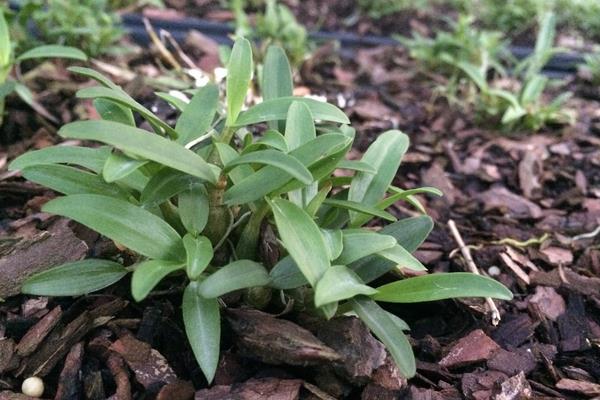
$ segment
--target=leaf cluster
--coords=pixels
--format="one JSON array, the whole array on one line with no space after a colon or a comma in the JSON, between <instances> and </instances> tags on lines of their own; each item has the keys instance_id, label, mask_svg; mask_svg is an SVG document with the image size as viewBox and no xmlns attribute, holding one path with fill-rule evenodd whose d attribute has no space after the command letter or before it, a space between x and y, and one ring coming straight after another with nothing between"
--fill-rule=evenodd
<instances>
[{"instance_id":1,"label":"leaf cluster","mask_svg":"<svg viewBox=\"0 0 600 400\"><path fill-rule=\"evenodd\" d=\"M185 329L197 360L208 381L212 380L219 361L221 296L241 289L249 298L276 299L297 300L308 311L330 318L343 313L356 313L385 345L406 377L415 375L415 362L409 342L403 332L409 328L401 319L379 307L378 302L407 303L459 297L486 296L509 300L511 293L494 279L463 273L433 274L397 280L379 287L371 282L389 272L422 271L426 269L412 254L432 229L432 220L425 215L399 220L385 209L402 199L420 208L416 193L441 194L434 188L403 190L392 185L409 139L397 129L382 133L359 160L346 160L355 135L344 112L330 104L292 95L292 81L289 63L281 47L270 47L265 58L261 103L242 111L253 70L250 42L240 37L232 48L226 84L226 107L220 106L218 87L210 83L199 90L185 106L174 127L167 124L102 75L90 69L72 67L72 71L95 79L100 86L80 90L78 97L92 100L102 120L78 121L63 126L58 133L64 138L102 143L101 147L56 146L24 154L10 165L11 170L21 170L24 177L65 195L45 204L43 211L67 217L95 230L138 255L136 263L126 267L109 260L89 259L56 267L28 279L21 291L41 295L82 295L111 285L131 272L132 298L142 302L163 279L177 279L186 284L181 305ZM381 230L364 228L374 218L390 222ZM137 128L133 114L140 116L153 130ZM268 243L272 252L260 251ZM338 170L350 172L339 177ZM266 231L274 233L270 241Z\"/></svg>"}]
</instances>

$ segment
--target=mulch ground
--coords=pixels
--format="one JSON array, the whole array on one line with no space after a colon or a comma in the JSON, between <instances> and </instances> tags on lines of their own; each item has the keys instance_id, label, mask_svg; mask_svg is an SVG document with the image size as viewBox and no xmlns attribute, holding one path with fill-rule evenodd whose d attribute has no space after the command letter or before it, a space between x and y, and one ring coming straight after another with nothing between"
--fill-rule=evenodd
<instances>
[{"instance_id":1,"label":"mulch ground","mask_svg":"<svg viewBox=\"0 0 600 400\"><path fill-rule=\"evenodd\" d=\"M263 313L242 308L241 295L225 298L222 356L213 387L208 388L188 347L179 314L183 282L176 278L165 283L141 305L131 300L127 281L96 294L75 299L18 296L18 284L24 274L85 256L129 259L110 242L76 224L40 212L41 205L55 195L6 171L6 163L29 148L40 148L56 143L55 126L34 117L25 107L13 104L3 128L0 158L0 298L0 399L27 399L18 393L22 378L34 375L45 378L47 399L343 399L576 399L600 397L600 117L598 99L588 83L573 77L567 85L576 95L567 105L580 113L575 125L548 129L536 134L525 132L501 133L467 111L457 110L436 94L436 83L444 82L442 77L422 73L400 48L363 49L343 60L327 45L303 66L299 77L300 91L324 96L347 111L358 133L353 156L358 157L379 132L398 128L410 135L411 144L395 183L404 189L432 185L444 191L444 198L420 198L437 225L429 238L416 254L432 272L463 271L468 269L448 228L448 220L454 220L480 271L501 281L515 293L514 301L496 303L502 319L495 327L485 301L462 300L390 307L411 326L410 338L418 361L418 375L408 382L401 378L382 346L356 318L342 317L324 323L274 303ZM60 96L41 90L41 103L60 120L69 121L90 113L90 105L70 98L71 78L59 67ZM214 63L215 56L205 47L187 49L199 66ZM154 63L137 61L128 63L148 76L158 72ZM415 215L414 209L400 203L392 210L399 216ZM138 98L149 98L147 89L138 91ZM37 79L35 83L45 88L49 81ZM129 88L140 88L135 79Z\"/></svg>"}]
</instances>

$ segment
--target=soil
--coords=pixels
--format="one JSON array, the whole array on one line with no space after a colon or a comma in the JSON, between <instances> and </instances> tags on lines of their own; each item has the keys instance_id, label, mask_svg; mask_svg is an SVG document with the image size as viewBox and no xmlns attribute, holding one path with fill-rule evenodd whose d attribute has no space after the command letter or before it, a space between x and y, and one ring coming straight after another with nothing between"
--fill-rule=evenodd
<instances>
[{"instance_id":1,"label":"soil","mask_svg":"<svg viewBox=\"0 0 600 400\"><path fill-rule=\"evenodd\" d=\"M27 399L19 394L21 379L33 375L44 377L47 399L433 399L580 399L600 396L600 128L599 97L582 78L572 77L566 87L576 94L566 106L579 111L575 125L550 127L539 133L498 131L490 121L478 121L470 110L457 109L435 94L442 77L421 72L402 49L382 47L358 50L351 58L343 58L328 45L321 47L306 61L297 77L300 92L324 96L347 112L358 134L352 155L358 157L381 131L399 129L410 135L411 145L394 184L406 189L432 185L445 192L442 198L419 197L437 226L416 255L433 272L464 271L468 268L448 225L454 220L481 273L497 278L515 293L514 301L496 303L502 320L495 326L485 301L461 300L388 307L411 326L410 338L417 360L418 375L406 383L380 344L357 319L346 317L322 322L274 303L263 312L245 309L240 295L227 296L224 309L222 354L214 385L208 388L191 352L179 316L183 279L175 277L161 285L145 302L138 304L129 297L129 282L123 281L99 293L78 298L44 298L15 295L15 287L0 286L4 300L0 305L0 399ZM40 212L40 207L55 194L6 171L8 162L27 150L57 143L56 124L43 120L11 97L0 144L0 269L3 281L18 281L48 263L58 263L87 256L128 259L113 243L76 224ZM40 104L62 123L94 115L90 103L73 99L73 79L60 64L52 80L37 78L34 85ZM106 62L136 75L159 76L162 64L148 55L135 55ZM137 78L125 79L126 74L110 75L137 98L166 118L171 112ZM214 54L194 40L184 49L198 66L214 63ZM399 218L418 214L409 205L398 203L392 210Z\"/></svg>"}]
</instances>

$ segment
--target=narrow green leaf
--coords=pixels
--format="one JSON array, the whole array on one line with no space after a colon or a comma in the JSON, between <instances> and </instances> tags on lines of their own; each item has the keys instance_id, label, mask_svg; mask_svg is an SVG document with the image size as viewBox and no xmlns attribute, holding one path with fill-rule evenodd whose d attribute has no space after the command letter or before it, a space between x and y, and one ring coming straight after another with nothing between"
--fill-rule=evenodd
<instances>
[{"instance_id":1,"label":"narrow green leaf","mask_svg":"<svg viewBox=\"0 0 600 400\"><path fill-rule=\"evenodd\" d=\"M171 94L163 92L155 92L155 95L160 98L167 102L170 105L178 111L181 112L187 107L188 103L180 98Z\"/></svg>"},{"instance_id":2,"label":"narrow green leaf","mask_svg":"<svg viewBox=\"0 0 600 400\"><path fill-rule=\"evenodd\" d=\"M377 254L397 264L398 267L403 268L409 269L415 271L426 271L426 268L421 264L422 263L400 245L396 245L392 247L378 252Z\"/></svg>"},{"instance_id":3,"label":"narrow green leaf","mask_svg":"<svg viewBox=\"0 0 600 400\"><path fill-rule=\"evenodd\" d=\"M43 211L50 213L64 216L72 219L147 257L165 260L181 260L184 256L184 250L181 239L175 230L163 220L148 211L122 200L100 195L88 194L77 194L54 199L44 205Z\"/></svg>"},{"instance_id":4,"label":"narrow green leaf","mask_svg":"<svg viewBox=\"0 0 600 400\"><path fill-rule=\"evenodd\" d=\"M241 289L259 286L265 286L269 284L270 278L268 273L264 266L251 260L238 260L227 265L221 268L212 274L200 284L199 289L200 295L206 298L217 298L228 293Z\"/></svg>"},{"instance_id":5,"label":"narrow green leaf","mask_svg":"<svg viewBox=\"0 0 600 400\"><path fill-rule=\"evenodd\" d=\"M273 166L287 173L293 177L306 184L313 182L313 178L310 172L302 163L292 156L276 150L267 150L261 150L242 155L228 163L224 168L225 172L238 165L255 163Z\"/></svg>"},{"instance_id":6,"label":"narrow green leaf","mask_svg":"<svg viewBox=\"0 0 600 400\"><path fill-rule=\"evenodd\" d=\"M305 103L297 101L293 101L289 107L286 120L285 137L289 149L291 150L295 149L316 138L316 131L312 113L309 108Z\"/></svg>"},{"instance_id":7,"label":"narrow green leaf","mask_svg":"<svg viewBox=\"0 0 600 400\"><path fill-rule=\"evenodd\" d=\"M198 282L190 282L184 292L182 303L182 307L183 319L186 333L196 359L208 382L210 384L214 377L219 360L221 327L220 320L220 313L217 299L205 299L198 294Z\"/></svg>"},{"instance_id":8,"label":"narrow green leaf","mask_svg":"<svg viewBox=\"0 0 600 400\"><path fill-rule=\"evenodd\" d=\"M178 206L181 222L188 232L195 234L202 232L205 228L208 221L209 211L209 201L206 189L203 185L191 185L179 194L178 202Z\"/></svg>"},{"instance_id":9,"label":"narrow green leaf","mask_svg":"<svg viewBox=\"0 0 600 400\"><path fill-rule=\"evenodd\" d=\"M386 226L378 233L392 236L396 239L397 243L410 253L414 252L418 247L427 237L433 227L433 222L429 216L417 216L419 217L406 218ZM351 264L350 268L354 270L361 278L364 282L368 283L390 271L396 266L396 263L377 255L372 255L359 260Z\"/></svg>"},{"instance_id":10,"label":"narrow green leaf","mask_svg":"<svg viewBox=\"0 0 600 400\"><path fill-rule=\"evenodd\" d=\"M283 187L290 180L289 176L282 174L278 168L270 166L266 166L236 184L227 190L225 194L225 202L230 205L241 204L257 200L269 193ZM312 166L318 166L319 161L328 160L337 153L350 145L351 140L343 135L337 134L323 134L311 141L289 153L304 165L311 170L314 179L319 179L312 170Z\"/></svg>"},{"instance_id":11,"label":"narrow green leaf","mask_svg":"<svg viewBox=\"0 0 600 400\"><path fill-rule=\"evenodd\" d=\"M133 273L131 283L131 289L132 295L135 301L139 302L145 299L158 283L168 275L176 271L181 270L184 266L182 263L178 262L159 260L149 260L137 264Z\"/></svg>"},{"instance_id":12,"label":"narrow green leaf","mask_svg":"<svg viewBox=\"0 0 600 400\"><path fill-rule=\"evenodd\" d=\"M131 109L121 105L113 101L102 98L98 98L93 100L94 107L103 119L115 122L119 122L128 125L132 126L136 126L134 117Z\"/></svg>"},{"instance_id":13,"label":"narrow green leaf","mask_svg":"<svg viewBox=\"0 0 600 400\"><path fill-rule=\"evenodd\" d=\"M216 142L214 145L218 152L223 166L232 161L239 156L236 150L227 144ZM234 184L239 183L250 176L254 174L254 170L248 165L240 165L227 173L227 174Z\"/></svg>"},{"instance_id":14,"label":"narrow green leaf","mask_svg":"<svg viewBox=\"0 0 600 400\"><path fill-rule=\"evenodd\" d=\"M343 124L349 124L350 122L347 116L338 108L331 104L308 98L291 96L268 100L266 100L252 107L246 111L240 114L234 125L241 126L250 125L262 122L285 120L290 106L293 102L301 102L308 106L315 120L320 120L340 123Z\"/></svg>"},{"instance_id":15,"label":"narrow green leaf","mask_svg":"<svg viewBox=\"0 0 600 400\"><path fill-rule=\"evenodd\" d=\"M289 201L281 199L275 199L270 202L272 208L279 234L285 247L313 288L325 272L329 267L329 255L323 238L318 227L309 215L303 210Z\"/></svg>"},{"instance_id":16,"label":"narrow green leaf","mask_svg":"<svg viewBox=\"0 0 600 400\"><path fill-rule=\"evenodd\" d=\"M102 178L95 174L72 167L63 165L52 164L27 167L21 173L26 179L50 188L58 192L69 195L78 194L96 194L122 198L128 198L127 194L117 186L106 183Z\"/></svg>"},{"instance_id":17,"label":"narrow green leaf","mask_svg":"<svg viewBox=\"0 0 600 400\"><path fill-rule=\"evenodd\" d=\"M226 83L227 107L227 113L226 126L232 126L236 121L243 105L248 89L252 75L253 67L251 46L249 41L244 38L238 38L235 42L230 56L227 68L228 73Z\"/></svg>"},{"instance_id":18,"label":"narrow green leaf","mask_svg":"<svg viewBox=\"0 0 600 400\"><path fill-rule=\"evenodd\" d=\"M354 311L360 318L386 347L386 348L392 356L402 375L406 378L410 378L414 376L416 372L416 364L413 352L411 346L402 330L402 326L392 319L389 314L373 301L367 298L359 297L349 301Z\"/></svg>"},{"instance_id":19,"label":"narrow green leaf","mask_svg":"<svg viewBox=\"0 0 600 400\"><path fill-rule=\"evenodd\" d=\"M352 181L348 196L348 200L363 204L365 206L375 206L384 196L387 190L394 178L402 158L408 147L408 137L400 131L393 130L382 133L367 150L361 160L371 165L377 170L377 174L373 174L362 172L358 172ZM360 214L351 210L350 215L351 223L354 223Z\"/></svg>"},{"instance_id":20,"label":"narrow green leaf","mask_svg":"<svg viewBox=\"0 0 600 400\"><path fill-rule=\"evenodd\" d=\"M14 91L16 87L16 83L14 80L10 79L0 84L0 101L4 100L4 99ZM0 66L0 83L2 80L2 69Z\"/></svg>"},{"instance_id":21,"label":"narrow green leaf","mask_svg":"<svg viewBox=\"0 0 600 400\"><path fill-rule=\"evenodd\" d=\"M147 208L158 205L168 200L189 188L190 186L200 184L200 179L170 168L163 168L154 174L142 191L140 197L140 202Z\"/></svg>"},{"instance_id":22,"label":"narrow green leaf","mask_svg":"<svg viewBox=\"0 0 600 400\"><path fill-rule=\"evenodd\" d=\"M293 81L291 68L287 57L284 50L278 46L272 45L268 47L265 57L262 74L261 91L264 100L269 100L281 97L293 96ZM277 129L283 132L285 125L282 121L269 121L269 127L273 129Z\"/></svg>"},{"instance_id":23,"label":"narrow green leaf","mask_svg":"<svg viewBox=\"0 0 600 400\"><path fill-rule=\"evenodd\" d=\"M152 124L159 127L172 137L176 137L176 131L145 107L130 97L127 93L120 89L114 89L106 87L97 86L82 89L77 92L77 97L86 99L88 98L92 99L103 98L114 102L123 106L128 107L134 111L138 112L142 117ZM93 121L83 121L86 122L95 122Z\"/></svg>"},{"instance_id":24,"label":"narrow green leaf","mask_svg":"<svg viewBox=\"0 0 600 400\"><path fill-rule=\"evenodd\" d=\"M367 256L393 247L398 243L394 237L367 230L343 230L343 249L341 255L334 262L338 264L348 264Z\"/></svg>"},{"instance_id":25,"label":"narrow green leaf","mask_svg":"<svg viewBox=\"0 0 600 400\"><path fill-rule=\"evenodd\" d=\"M10 61L12 57L12 47L10 33L8 25L4 15L4 11L0 9L0 71L8 68Z\"/></svg>"},{"instance_id":26,"label":"narrow green leaf","mask_svg":"<svg viewBox=\"0 0 600 400\"><path fill-rule=\"evenodd\" d=\"M218 88L215 84L208 84L198 90L187 105L178 119L175 128L178 135L177 142L186 144L196 139L206 133L212 125L217 109L219 93Z\"/></svg>"},{"instance_id":27,"label":"narrow green leaf","mask_svg":"<svg viewBox=\"0 0 600 400\"><path fill-rule=\"evenodd\" d=\"M339 162L337 168L341 169L345 169L363 172L373 174L377 172L375 168L369 164L363 161L353 160L343 160Z\"/></svg>"},{"instance_id":28,"label":"narrow green leaf","mask_svg":"<svg viewBox=\"0 0 600 400\"><path fill-rule=\"evenodd\" d=\"M121 279L127 274L127 270L121 265L112 261L97 259L89 259L61 265L36 274L26 280L21 289L22 293L34 295L47 296L73 296L84 295L108 287Z\"/></svg>"},{"instance_id":29,"label":"narrow green leaf","mask_svg":"<svg viewBox=\"0 0 600 400\"><path fill-rule=\"evenodd\" d=\"M68 71L87 77L96 81L102 85L108 88L116 90L123 90L119 86L114 83L107 77L95 70L89 68L75 66L67 68Z\"/></svg>"},{"instance_id":30,"label":"narrow green leaf","mask_svg":"<svg viewBox=\"0 0 600 400\"><path fill-rule=\"evenodd\" d=\"M214 254L212 245L209 239L203 236L195 237L188 233L183 237L183 243L186 250L186 260L187 258L186 268L187 274L190 280L197 280L212 260Z\"/></svg>"},{"instance_id":31,"label":"narrow green leaf","mask_svg":"<svg viewBox=\"0 0 600 400\"><path fill-rule=\"evenodd\" d=\"M248 150L254 151L251 147L262 145L268 146L286 153L290 150L289 149L287 143L283 135L277 131L273 130L267 130L259 139L256 143L244 149L244 153L248 152Z\"/></svg>"},{"instance_id":32,"label":"narrow green leaf","mask_svg":"<svg viewBox=\"0 0 600 400\"><path fill-rule=\"evenodd\" d=\"M352 201L335 199L330 198L324 200L323 204L329 205L335 207L370 215L378 217L388 221L396 221L396 218L391 214L385 211L379 209L373 206L371 206Z\"/></svg>"},{"instance_id":33,"label":"narrow green leaf","mask_svg":"<svg viewBox=\"0 0 600 400\"><path fill-rule=\"evenodd\" d=\"M322 234L325 241L329 256L329 260L334 260L338 258L341 254L343 250L343 235L341 229L324 229L320 228Z\"/></svg>"},{"instance_id":34,"label":"narrow green leaf","mask_svg":"<svg viewBox=\"0 0 600 400\"><path fill-rule=\"evenodd\" d=\"M276 289L287 290L297 288L309 284L306 278L300 270L294 260L289 256L285 256L270 270L271 286Z\"/></svg>"},{"instance_id":35,"label":"narrow green leaf","mask_svg":"<svg viewBox=\"0 0 600 400\"><path fill-rule=\"evenodd\" d=\"M17 63L28 59L47 58L65 58L86 61L87 57L85 53L80 50L73 47L58 45L42 45L44 46L39 46L23 53L17 57Z\"/></svg>"},{"instance_id":36,"label":"narrow green leaf","mask_svg":"<svg viewBox=\"0 0 600 400\"><path fill-rule=\"evenodd\" d=\"M490 278L470 273L459 273L439 273L419 276L401 280L379 287L379 293L373 297L375 300L389 302L402 303L411 303L455 298L478 297L488 297L506 300L511 300L513 296L511 292L504 286L500 283Z\"/></svg>"},{"instance_id":37,"label":"narrow green leaf","mask_svg":"<svg viewBox=\"0 0 600 400\"><path fill-rule=\"evenodd\" d=\"M54 146L28 152L23 154L10 163L9 170L22 170L30 166L50 164L71 164L84 167L96 173L100 173L110 152L109 147L96 148L92 148L76 146Z\"/></svg>"},{"instance_id":38,"label":"narrow green leaf","mask_svg":"<svg viewBox=\"0 0 600 400\"><path fill-rule=\"evenodd\" d=\"M104 165L102 172L103 179L107 182L114 182L123 179L137 170L149 162L145 160L136 160L119 153L111 153L108 157Z\"/></svg>"},{"instance_id":39,"label":"narrow green leaf","mask_svg":"<svg viewBox=\"0 0 600 400\"><path fill-rule=\"evenodd\" d=\"M374 295L378 291L362 283L360 279L353 271L342 265L334 265L329 268L318 282L315 289L315 305L318 307L334 302L349 299L357 295Z\"/></svg>"},{"instance_id":40,"label":"narrow green leaf","mask_svg":"<svg viewBox=\"0 0 600 400\"><path fill-rule=\"evenodd\" d=\"M203 179L215 184L217 180L217 174L214 168L198 155L178 144L169 140L141 129L110 121L79 121L64 125L58 132L63 137L99 141L116 147L125 152L150 160Z\"/></svg>"}]
</instances>

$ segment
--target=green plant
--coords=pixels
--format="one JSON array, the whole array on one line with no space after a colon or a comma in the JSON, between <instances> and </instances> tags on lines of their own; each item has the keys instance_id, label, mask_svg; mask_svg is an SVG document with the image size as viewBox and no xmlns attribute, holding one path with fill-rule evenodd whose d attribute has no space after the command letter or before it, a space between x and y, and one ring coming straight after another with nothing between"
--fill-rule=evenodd
<instances>
[{"instance_id":1,"label":"green plant","mask_svg":"<svg viewBox=\"0 0 600 400\"><path fill-rule=\"evenodd\" d=\"M431 0L419 0L415 1L407 0L359 0L358 5L361 11L372 18L377 19L405 10L411 10L424 8L430 6Z\"/></svg>"},{"instance_id":2,"label":"green plant","mask_svg":"<svg viewBox=\"0 0 600 400\"><path fill-rule=\"evenodd\" d=\"M305 27L298 22L289 8L282 4L277 4L277 0L265 0L264 11L256 13L256 23L254 27L251 25L245 12L246 0L232 0L231 4L231 8L234 13L236 22L236 36L245 37L256 39L261 42L260 48L255 52L259 59L262 59L266 50L271 44L276 44L284 48L288 56L291 60L292 64L297 65L303 61L308 51L307 34Z\"/></svg>"},{"instance_id":3,"label":"green plant","mask_svg":"<svg viewBox=\"0 0 600 400\"><path fill-rule=\"evenodd\" d=\"M119 26L119 16L109 9L107 0L26 0L23 6L34 23L39 36L39 40L43 43L56 43L76 47L93 57L107 53L123 34L122 30Z\"/></svg>"},{"instance_id":4,"label":"green plant","mask_svg":"<svg viewBox=\"0 0 600 400\"><path fill-rule=\"evenodd\" d=\"M67 58L85 61L87 58L85 54L79 50L71 47L55 45L49 45L36 47L18 55L14 54L15 43L12 41L7 22L4 16L4 12L0 8L0 126L3 118L6 97L14 92L25 102L31 106L36 107L34 97L30 90L24 84L13 78L10 75L14 68L24 61L35 59L52 58Z\"/></svg>"},{"instance_id":5,"label":"green plant","mask_svg":"<svg viewBox=\"0 0 600 400\"><path fill-rule=\"evenodd\" d=\"M426 69L441 73L453 79L457 79L461 74L462 70L456 66L457 62L467 62L474 65L485 75L491 70L503 74L505 73L502 63L503 59L507 57L507 52L502 33L475 29L473 17L465 15L460 15L457 21L449 21L450 31L438 31L434 38L425 37L417 33L413 33L413 38L395 37L409 49L411 57L419 61Z\"/></svg>"},{"instance_id":6,"label":"green plant","mask_svg":"<svg viewBox=\"0 0 600 400\"><path fill-rule=\"evenodd\" d=\"M546 7L553 1L537 0L508 0L504 1L490 0L454 0L455 5L464 12L475 17L486 28L509 33L513 35L523 32L535 26L535 21L536 17L542 8Z\"/></svg>"},{"instance_id":7,"label":"green plant","mask_svg":"<svg viewBox=\"0 0 600 400\"><path fill-rule=\"evenodd\" d=\"M580 70L592 83L596 84L600 84L600 52L593 52L595 53L586 54L584 57L584 64L580 66Z\"/></svg>"},{"instance_id":8,"label":"green plant","mask_svg":"<svg viewBox=\"0 0 600 400\"><path fill-rule=\"evenodd\" d=\"M472 101L476 106L477 111L486 118L502 116L500 122L506 128L511 130L519 127L536 131L549 124L571 122L573 116L563 108L565 101L572 95L569 91L558 96L548 103L544 102L543 95L550 79L542 74L542 69L549 59L560 50L554 47L556 16L551 12L547 12L540 17L540 27L536 41L535 49L531 55L515 66L514 73L519 82L519 88L516 92L492 86L488 83L487 74L477 66L463 60L458 60L456 64L469 78L471 83L475 85L479 92Z\"/></svg>"},{"instance_id":9,"label":"green plant","mask_svg":"<svg viewBox=\"0 0 600 400\"><path fill-rule=\"evenodd\" d=\"M138 255L137 263L126 268L110 260L90 259L60 266L31 277L22 288L23 293L42 295L79 295L102 289L132 272L131 288L134 299L141 302L168 274L187 282L182 301L183 320L192 349L209 383L213 378L219 357L220 329L220 295L247 288L247 302L263 307L274 289L289 299L294 296L314 312L328 317L354 311L386 346L406 377L415 374L415 363L409 342L402 332L408 328L402 320L378 306L376 302L412 303L457 297L486 296L510 300L511 294L504 286L489 278L466 273L442 273L403 279L374 288L367 284L390 271L426 269L411 254L426 237L433 226L430 217L420 216L399 221L384 209L402 198L417 204L414 193L440 194L435 188L423 188L404 191L391 185L408 144L408 136L394 129L379 136L359 161L344 160L356 135L344 113L331 104L293 96L290 66L281 47L270 47L265 58L265 77L261 83L263 102L241 112L253 71L250 42L238 37L231 53L226 84L226 112L220 112L218 86L210 84L200 89L184 108L174 128L168 125L99 73L82 67L71 70L97 80L101 86L82 89L77 96L92 99L103 120L72 122L58 131L63 138L96 141L106 146L95 148L57 146L28 153L15 160L9 168L21 170L24 177L66 195L47 202L44 212L65 216L94 229ZM259 252L264 226L272 227L279 239L270 242L274 252ZM375 217L392 222L379 231L363 228ZM134 126L134 111L153 127L153 133ZM353 177L337 177L335 169L355 171ZM260 135L255 134L265 122L268 128Z\"/></svg>"}]
</instances>

